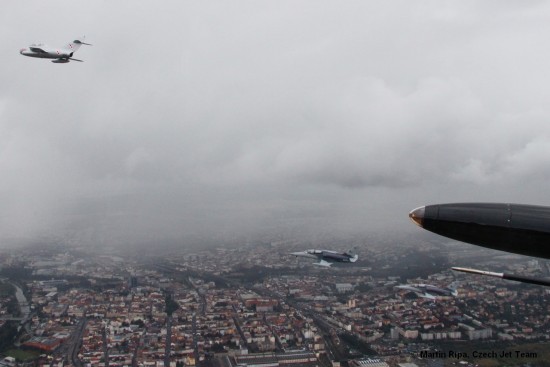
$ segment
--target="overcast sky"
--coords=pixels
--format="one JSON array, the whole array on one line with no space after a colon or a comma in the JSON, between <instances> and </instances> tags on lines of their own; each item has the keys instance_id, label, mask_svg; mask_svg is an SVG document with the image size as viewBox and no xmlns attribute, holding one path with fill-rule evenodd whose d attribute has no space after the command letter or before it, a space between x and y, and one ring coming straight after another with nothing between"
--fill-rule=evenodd
<instances>
[{"instance_id":1,"label":"overcast sky","mask_svg":"<svg viewBox=\"0 0 550 367\"><path fill-rule=\"evenodd\" d=\"M27 237L64 232L101 242L177 238L190 234L245 235L285 229L346 233L415 228L406 217L410 210L423 204L464 201L499 201L549 205L550 160L550 3L535 1L211 1L4 1L0 18L0 237ZM83 46L75 56L86 61L63 64L21 56L18 50L38 41L59 47L83 34L92 47Z\"/></svg>"}]
</instances>

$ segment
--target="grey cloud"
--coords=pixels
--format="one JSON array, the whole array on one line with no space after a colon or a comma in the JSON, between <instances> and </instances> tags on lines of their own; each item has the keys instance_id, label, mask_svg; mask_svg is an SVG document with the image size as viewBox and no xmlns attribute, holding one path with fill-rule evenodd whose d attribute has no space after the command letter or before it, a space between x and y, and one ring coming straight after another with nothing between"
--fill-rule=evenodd
<instances>
[{"instance_id":1,"label":"grey cloud","mask_svg":"<svg viewBox=\"0 0 550 367\"><path fill-rule=\"evenodd\" d=\"M148 234L176 237L189 233L259 232L273 223L288 229L296 223L313 228L367 229L400 224L410 206L425 202L480 199L544 201L533 193L548 176L548 63L550 56L544 36L550 16L550 8L545 2L430 2L418 4L402 1L385 3L345 2L246 1L237 3L149 2L84 3L63 1L22 3L9 1L0 17L0 35L3 67L0 72L0 217L2 233L33 234L66 230L107 241L115 234L130 241ZM83 33L94 46L77 51L84 62L59 65L18 55L18 49L38 40L60 45ZM531 194L524 194L526 176Z\"/></svg>"}]
</instances>

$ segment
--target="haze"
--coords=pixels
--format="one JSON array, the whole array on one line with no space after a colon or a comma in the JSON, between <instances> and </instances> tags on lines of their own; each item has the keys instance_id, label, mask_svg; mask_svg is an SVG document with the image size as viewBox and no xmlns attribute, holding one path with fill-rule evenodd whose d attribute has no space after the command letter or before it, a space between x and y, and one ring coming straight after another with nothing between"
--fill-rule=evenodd
<instances>
[{"instance_id":1,"label":"haze","mask_svg":"<svg viewBox=\"0 0 550 367\"><path fill-rule=\"evenodd\" d=\"M392 1L376 2L354 1L166 1L160 2L4 1L0 18L0 175L0 238L13 238L52 235L68 235L90 241L127 243L143 239L176 239L191 235L208 236L259 235L273 232L354 234L376 231L416 230L406 216L412 208L429 203L465 201L495 201L545 204L550 173L550 45L550 3L534 1ZM84 34L93 47L82 47L75 56L85 63L53 64L49 61L22 57L18 50L38 41L59 47Z\"/></svg>"}]
</instances>

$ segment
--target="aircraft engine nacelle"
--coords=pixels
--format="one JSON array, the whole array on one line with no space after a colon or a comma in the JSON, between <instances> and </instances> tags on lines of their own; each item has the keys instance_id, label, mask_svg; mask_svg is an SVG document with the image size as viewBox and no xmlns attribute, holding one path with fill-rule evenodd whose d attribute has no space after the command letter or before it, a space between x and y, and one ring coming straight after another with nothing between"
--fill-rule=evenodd
<instances>
[{"instance_id":1,"label":"aircraft engine nacelle","mask_svg":"<svg viewBox=\"0 0 550 367\"><path fill-rule=\"evenodd\" d=\"M50 62L54 63L67 63L70 61L67 59L55 59Z\"/></svg>"}]
</instances>

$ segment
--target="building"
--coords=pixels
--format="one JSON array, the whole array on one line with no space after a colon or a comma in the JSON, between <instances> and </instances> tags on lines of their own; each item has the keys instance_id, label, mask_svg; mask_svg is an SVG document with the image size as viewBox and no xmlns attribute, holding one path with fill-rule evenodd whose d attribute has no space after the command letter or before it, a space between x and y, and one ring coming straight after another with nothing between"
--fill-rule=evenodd
<instances>
[{"instance_id":1,"label":"building","mask_svg":"<svg viewBox=\"0 0 550 367\"><path fill-rule=\"evenodd\" d=\"M352 284L348 283L337 283L336 285L335 283L336 291L339 293L345 293L353 291L354 288Z\"/></svg>"},{"instance_id":2,"label":"building","mask_svg":"<svg viewBox=\"0 0 550 367\"><path fill-rule=\"evenodd\" d=\"M308 351L291 351L293 352L279 353L258 353L234 356L234 361L231 359L232 367L242 366L253 367L263 367L296 366L306 366L317 367L319 364L315 354Z\"/></svg>"},{"instance_id":3,"label":"building","mask_svg":"<svg viewBox=\"0 0 550 367\"><path fill-rule=\"evenodd\" d=\"M362 358L364 359L354 360L350 362L350 366L355 367L389 367L389 365L385 362L380 359L372 358Z\"/></svg>"},{"instance_id":4,"label":"building","mask_svg":"<svg viewBox=\"0 0 550 367\"><path fill-rule=\"evenodd\" d=\"M477 328L473 326L462 323L457 324L461 328L465 330L465 335L469 338L467 339L472 340L487 339L492 338L492 329L485 327L484 326L480 324Z\"/></svg>"},{"instance_id":5,"label":"building","mask_svg":"<svg viewBox=\"0 0 550 367\"><path fill-rule=\"evenodd\" d=\"M52 352L61 344L62 340L56 338L40 337L33 337L28 341L23 344L24 346L37 349L48 352Z\"/></svg>"}]
</instances>

